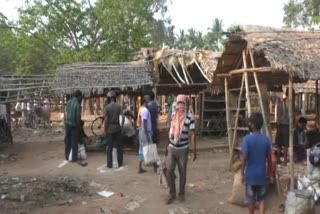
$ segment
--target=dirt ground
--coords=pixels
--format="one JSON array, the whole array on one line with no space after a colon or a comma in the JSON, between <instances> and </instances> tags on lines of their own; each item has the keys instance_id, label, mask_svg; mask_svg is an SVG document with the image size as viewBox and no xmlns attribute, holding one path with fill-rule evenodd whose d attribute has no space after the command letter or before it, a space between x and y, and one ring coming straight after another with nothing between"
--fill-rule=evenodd
<instances>
[{"instance_id":1,"label":"dirt ground","mask_svg":"<svg viewBox=\"0 0 320 214\"><path fill-rule=\"evenodd\" d=\"M228 161L228 151L215 151L200 152L195 162L189 161L188 168L186 201L182 203L178 201L169 206L164 203L168 190L163 188L159 185L159 178L152 168L147 167L148 172L143 174L137 174L138 155L133 151L124 153L125 167L118 170L101 170L106 161L106 155L101 152L94 152L88 153L88 166L82 167L73 163L68 163L62 167L58 167L63 161L64 152L63 131L60 127L54 127L45 131L23 129L14 131L15 141L14 145L0 145L0 213L34 213L38 214L75 213L79 214L92 213L134 213L138 214L167 213L171 214L202 213L222 214L233 213L241 214L247 212L246 208L231 205L227 200L231 195L233 176L227 169ZM277 213L277 208L281 201L275 193L271 193L268 199L268 213ZM96 193L103 190L115 192L112 196L105 198Z\"/></svg>"}]
</instances>

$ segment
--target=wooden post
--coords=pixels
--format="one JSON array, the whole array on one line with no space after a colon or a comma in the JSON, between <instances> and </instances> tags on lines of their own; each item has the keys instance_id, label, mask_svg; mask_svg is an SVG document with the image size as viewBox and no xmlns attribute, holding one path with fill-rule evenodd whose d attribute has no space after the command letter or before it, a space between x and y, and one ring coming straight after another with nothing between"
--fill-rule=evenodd
<instances>
[{"instance_id":1,"label":"wooden post","mask_svg":"<svg viewBox=\"0 0 320 214\"><path fill-rule=\"evenodd\" d=\"M316 102L316 106L315 104L316 112L316 122L319 126L319 94L318 92L319 88L318 84L318 80L315 81L316 87L316 92L315 94L316 98L315 96Z\"/></svg>"},{"instance_id":2,"label":"wooden post","mask_svg":"<svg viewBox=\"0 0 320 214\"><path fill-rule=\"evenodd\" d=\"M201 138L203 133L204 119L204 114L205 106L204 108L205 101L204 103L205 99L205 93L203 92L201 92L201 117L199 121L201 122L200 127L200 136Z\"/></svg>"},{"instance_id":3,"label":"wooden post","mask_svg":"<svg viewBox=\"0 0 320 214\"><path fill-rule=\"evenodd\" d=\"M226 113L226 117L227 127L228 139L229 149L230 157L232 154L231 146L232 140L231 138L232 134L230 119L230 99L229 95L228 78L226 77L224 79L225 93L225 97Z\"/></svg>"},{"instance_id":4,"label":"wooden post","mask_svg":"<svg viewBox=\"0 0 320 214\"><path fill-rule=\"evenodd\" d=\"M229 170L231 170L232 164L232 159L234 147L236 141L238 125L239 115L240 114L241 102L244 86L245 78L245 74L244 72L242 79L241 85L240 92L238 100L236 115L234 127L233 134L232 142L231 147L230 159L229 166Z\"/></svg>"},{"instance_id":5,"label":"wooden post","mask_svg":"<svg viewBox=\"0 0 320 214\"><path fill-rule=\"evenodd\" d=\"M254 78L255 83L258 94L259 100L260 105L264 122L264 126L266 135L271 139L270 131L267 124L268 120L267 120L265 107L263 102L261 90L258 78L256 72L253 72ZM255 64L253 54L251 49L249 49L249 51L252 67L255 68Z\"/></svg>"},{"instance_id":6,"label":"wooden post","mask_svg":"<svg viewBox=\"0 0 320 214\"><path fill-rule=\"evenodd\" d=\"M244 73L245 79L246 95L246 99L248 111L248 118L251 114L251 106L250 93L249 82L248 73L246 72ZM246 54L246 50L247 49L243 50L243 61L244 69L247 69L247 63Z\"/></svg>"},{"instance_id":7,"label":"wooden post","mask_svg":"<svg viewBox=\"0 0 320 214\"><path fill-rule=\"evenodd\" d=\"M294 120L293 95L293 83L291 79L289 79L289 148L290 166L290 189L293 190L294 188L294 163L293 146L293 134Z\"/></svg>"}]
</instances>

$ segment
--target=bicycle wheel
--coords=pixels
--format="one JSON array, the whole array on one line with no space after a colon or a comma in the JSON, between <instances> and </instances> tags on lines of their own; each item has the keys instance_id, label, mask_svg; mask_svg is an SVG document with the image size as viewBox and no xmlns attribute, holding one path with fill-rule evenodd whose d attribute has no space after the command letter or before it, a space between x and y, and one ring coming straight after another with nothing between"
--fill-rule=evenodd
<instances>
[{"instance_id":1,"label":"bicycle wheel","mask_svg":"<svg viewBox=\"0 0 320 214\"><path fill-rule=\"evenodd\" d=\"M103 135L104 131L104 116L103 118L102 116L97 118L92 122L91 126L91 130L93 134L93 135L98 136Z\"/></svg>"}]
</instances>

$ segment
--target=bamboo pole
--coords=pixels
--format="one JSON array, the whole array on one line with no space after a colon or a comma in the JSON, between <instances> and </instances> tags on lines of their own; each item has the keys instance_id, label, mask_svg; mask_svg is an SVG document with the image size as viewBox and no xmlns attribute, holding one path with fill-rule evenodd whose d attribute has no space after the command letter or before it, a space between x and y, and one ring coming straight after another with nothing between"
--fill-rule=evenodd
<instances>
[{"instance_id":1,"label":"bamboo pole","mask_svg":"<svg viewBox=\"0 0 320 214\"><path fill-rule=\"evenodd\" d=\"M293 145L293 134L294 120L293 95L293 82L290 78L289 81L289 148L290 166L290 189L293 190L294 188L294 162Z\"/></svg>"},{"instance_id":2,"label":"bamboo pole","mask_svg":"<svg viewBox=\"0 0 320 214\"><path fill-rule=\"evenodd\" d=\"M226 115L227 129L228 137L229 151L231 157L231 146L232 138L231 140L232 132L230 118L230 100L229 93L228 78L226 77L224 78L225 94L225 99L226 111Z\"/></svg>"},{"instance_id":3,"label":"bamboo pole","mask_svg":"<svg viewBox=\"0 0 320 214\"><path fill-rule=\"evenodd\" d=\"M198 68L205 79L210 83L213 81L209 79L201 67L196 60L195 63Z\"/></svg>"},{"instance_id":4,"label":"bamboo pole","mask_svg":"<svg viewBox=\"0 0 320 214\"><path fill-rule=\"evenodd\" d=\"M243 92L245 83L245 74L243 74L241 85L240 93L239 95L237 107L235 122L234 127L232 142L231 147L230 159L229 166L229 170L231 170L232 164L232 159L234 147L236 140L237 135L238 123L240 111L241 104L242 98L241 100Z\"/></svg>"},{"instance_id":5,"label":"bamboo pole","mask_svg":"<svg viewBox=\"0 0 320 214\"><path fill-rule=\"evenodd\" d=\"M249 83L248 74L246 71L244 74L245 80L246 94L246 98L248 110L248 118L251 114L251 107L250 92ZM247 70L247 61L246 54L246 50L247 49L243 50L243 61L244 69Z\"/></svg>"},{"instance_id":6,"label":"bamboo pole","mask_svg":"<svg viewBox=\"0 0 320 214\"><path fill-rule=\"evenodd\" d=\"M186 83L188 84L186 85L189 85L189 81L185 70L184 67L184 66L180 61L179 63L182 69Z\"/></svg>"},{"instance_id":7,"label":"bamboo pole","mask_svg":"<svg viewBox=\"0 0 320 214\"><path fill-rule=\"evenodd\" d=\"M316 87L316 98L315 96L316 100L316 106L315 104L316 108L316 122L319 126L319 94L318 92L319 88L318 84L318 80L315 81Z\"/></svg>"},{"instance_id":8,"label":"bamboo pole","mask_svg":"<svg viewBox=\"0 0 320 214\"><path fill-rule=\"evenodd\" d=\"M180 81L184 84L186 83L182 78L179 73L175 65L173 63L172 65Z\"/></svg>"},{"instance_id":9,"label":"bamboo pole","mask_svg":"<svg viewBox=\"0 0 320 214\"><path fill-rule=\"evenodd\" d=\"M258 94L260 106L261 106L262 114L264 122L264 126L266 135L271 139L270 130L269 130L267 122L268 122L266 115L266 112L262 98L262 95L260 86L258 78L256 72L253 72L255 83ZM253 54L251 49L249 49L249 51L252 67L255 68L255 64Z\"/></svg>"},{"instance_id":10,"label":"bamboo pole","mask_svg":"<svg viewBox=\"0 0 320 214\"><path fill-rule=\"evenodd\" d=\"M205 98L205 94L203 91L201 94L201 117L200 121L202 121L200 127L200 136L201 138L203 133L203 129L204 123L203 125L204 117L204 112L205 106L204 108L205 102L204 103Z\"/></svg>"}]
</instances>

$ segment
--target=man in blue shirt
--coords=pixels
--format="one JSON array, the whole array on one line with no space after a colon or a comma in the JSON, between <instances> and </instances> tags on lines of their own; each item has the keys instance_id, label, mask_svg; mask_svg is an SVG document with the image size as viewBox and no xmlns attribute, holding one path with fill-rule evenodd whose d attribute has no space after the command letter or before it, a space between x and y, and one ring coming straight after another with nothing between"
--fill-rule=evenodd
<instances>
[{"instance_id":1,"label":"man in blue shirt","mask_svg":"<svg viewBox=\"0 0 320 214\"><path fill-rule=\"evenodd\" d=\"M272 154L271 143L268 137L260 132L263 125L263 118L261 113L254 113L249 117L248 123L250 134L245 137L243 142L242 149L242 166L241 170L243 183L245 183L246 187L246 199L248 204L249 210L249 214L254 214L255 206L257 204L259 204L260 213L263 214L265 213L265 207L266 187L269 182L269 179L271 179L271 166L272 161L271 154ZM267 169L267 163L268 165L268 172Z\"/></svg>"}]
</instances>

